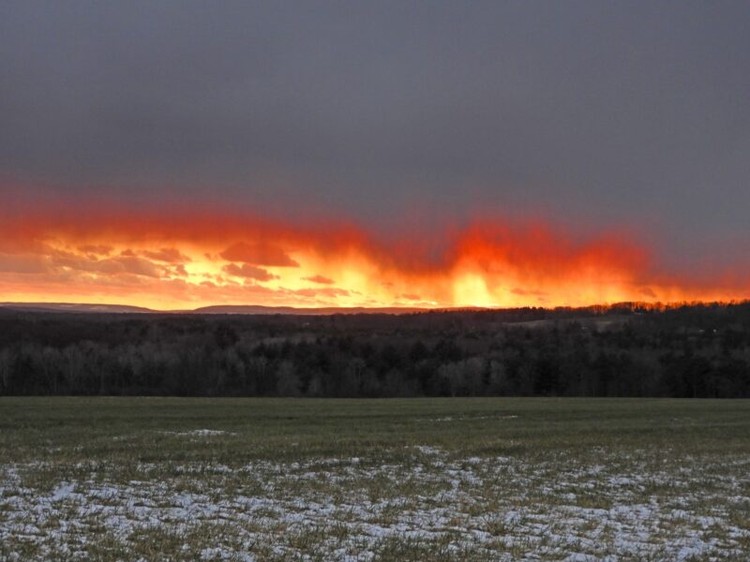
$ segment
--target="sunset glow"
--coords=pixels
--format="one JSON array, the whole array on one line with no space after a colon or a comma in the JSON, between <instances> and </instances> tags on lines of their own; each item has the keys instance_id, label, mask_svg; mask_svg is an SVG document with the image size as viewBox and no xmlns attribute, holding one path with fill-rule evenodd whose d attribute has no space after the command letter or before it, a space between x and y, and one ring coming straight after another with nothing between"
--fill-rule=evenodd
<instances>
[{"instance_id":1,"label":"sunset glow","mask_svg":"<svg viewBox=\"0 0 750 562\"><path fill-rule=\"evenodd\" d=\"M138 305L161 310L188 310L211 305L408 308L583 306L622 302L732 301L750 299L750 194L749 13L746 2L720 6L695 2L674 11L652 3L572 3L351 3L268 2L42 3L4 1L0 29L0 302L64 302Z\"/></svg>"},{"instance_id":2,"label":"sunset glow","mask_svg":"<svg viewBox=\"0 0 750 562\"><path fill-rule=\"evenodd\" d=\"M747 284L740 272L729 272L707 279L663 270L653 250L627 236L612 231L581 237L549 222L529 221L524 223L482 219L461 228L441 229L439 251L426 251L431 234L381 237L365 228L343 220L321 220L304 223L227 210L197 211L184 207L166 212L142 211L110 205L28 206L4 214L0 230L0 294L5 302L81 302L137 305L160 310L180 310L219 304L312 307L403 307L442 308L453 307L580 306L628 301L661 302L742 300L747 297Z\"/></svg>"}]
</instances>

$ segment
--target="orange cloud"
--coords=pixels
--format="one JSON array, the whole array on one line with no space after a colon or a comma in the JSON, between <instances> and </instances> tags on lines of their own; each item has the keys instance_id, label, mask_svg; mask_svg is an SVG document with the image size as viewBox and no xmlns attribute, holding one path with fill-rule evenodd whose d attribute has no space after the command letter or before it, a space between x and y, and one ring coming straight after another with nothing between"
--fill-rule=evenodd
<instances>
[{"instance_id":1,"label":"orange cloud","mask_svg":"<svg viewBox=\"0 0 750 562\"><path fill-rule=\"evenodd\" d=\"M303 279L314 283L323 284L333 284L336 282L331 279L321 275L313 275L315 276L304 277Z\"/></svg>"},{"instance_id":2,"label":"orange cloud","mask_svg":"<svg viewBox=\"0 0 750 562\"><path fill-rule=\"evenodd\" d=\"M437 307L470 306L574 306L628 301L667 302L701 300L735 300L747 298L750 287L750 264L739 264L723 272L713 268L708 275L667 270L650 247L633 237L614 230L585 235L542 220L508 223L500 217L475 221L464 227L436 227L432 232L390 232L388 238L347 221L288 221L220 209L200 211L185 207L161 213L157 207L144 211L99 203L41 204L16 198L8 209L0 207L0 300L116 302L171 310L214 304L261 304L307 306L384 306L413 305Z\"/></svg>"},{"instance_id":3,"label":"orange cloud","mask_svg":"<svg viewBox=\"0 0 750 562\"><path fill-rule=\"evenodd\" d=\"M222 270L229 274L237 277L241 277L249 279L254 279L260 281L268 281L279 278L279 276L271 274L266 270L246 263L242 264L242 266L238 266L233 263L223 267Z\"/></svg>"},{"instance_id":4,"label":"orange cloud","mask_svg":"<svg viewBox=\"0 0 750 562\"><path fill-rule=\"evenodd\" d=\"M299 263L289 257L289 256L281 247L264 242L260 243L249 244L245 242L238 242L233 244L219 254L223 258L229 261L235 261L258 265L285 267L298 267Z\"/></svg>"},{"instance_id":5,"label":"orange cloud","mask_svg":"<svg viewBox=\"0 0 750 562\"><path fill-rule=\"evenodd\" d=\"M174 248L161 248L161 249L154 251L147 250L143 252L143 256L152 260L174 264L181 264L190 261L190 258L184 255L178 250Z\"/></svg>"},{"instance_id":6,"label":"orange cloud","mask_svg":"<svg viewBox=\"0 0 750 562\"><path fill-rule=\"evenodd\" d=\"M49 268L46 262L42 257L34 255L12 254L6 254L0 253L0 273L13 274L41 274L49 272Z\"/></svg>"},{"instance_id":7,"label":"orange cloud","mask_svg":"<svg viewBox=\"0 0 750 562\"><path fill-rule=\"evenodd\" d=\"M308 288L295 290L293 294L306 297L336 297L349 296L350 292L346 290L337 288L327 287L323 288Z\"/></svg>"},{"instance_id":8,"label":"orange cloud","mask_svg":"<svg viewBox=\"0 0 750 562\"><path fill-rule=\"evenodd\" d=\"M83 245L78 247L77 249L82 252L87 254L96 255L109 255L112 251L114 249L109 246L103 245L93 245Z\"/></svg>"}]
</instances>

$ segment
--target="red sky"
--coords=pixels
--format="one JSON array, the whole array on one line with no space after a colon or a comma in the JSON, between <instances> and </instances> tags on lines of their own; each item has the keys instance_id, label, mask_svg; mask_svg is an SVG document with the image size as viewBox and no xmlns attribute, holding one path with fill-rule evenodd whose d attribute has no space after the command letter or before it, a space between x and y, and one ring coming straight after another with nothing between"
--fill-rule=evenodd
<instances>
[{"instance_id":1,"label":"red sky","mask_svg":"<svg viewBox=\"0 0 750 562\"><path fill-rule=\"evenodd\" d=\"M305 306L391 306L448 307L577 306L628 301L662 302L746 299L749 269L740 267L706 271L698 255L691 270L670 271L665 264L671 262L634 229L577 231L551 220L487 217L458 224L433 224L419 229L405 223L385 235L345 217L266 217L256 210L189 204L140 208L115 202L22 197L17 190L0 214L0 297L1 301L114 303L144 306L159 309L186 309L215 304L251 304Z\"/></svg>"},{"instance_id":2,"label":"red sky","mask_svg":"<svg viewBox=\"0 0 750 562\"><path fill-rule=\"evenodd\" d=\"M226 303L313 306L449 306L583 305L621 301L735 300L750 297L750 102L750 3L682 2L678 7L657 2L532 2L412 3L208 2L185 0L178 2L2 2L0 23L0 301L76 301L137 304L167 310Z\"/></svg>"}]
</instances>

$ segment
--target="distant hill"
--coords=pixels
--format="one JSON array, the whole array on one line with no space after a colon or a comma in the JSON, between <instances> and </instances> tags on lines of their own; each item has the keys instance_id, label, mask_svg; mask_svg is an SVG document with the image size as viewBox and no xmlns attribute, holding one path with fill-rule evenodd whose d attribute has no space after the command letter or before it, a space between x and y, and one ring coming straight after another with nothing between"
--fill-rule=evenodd
<instances>
[{"instance_id":1,"label":"distant hill","mask_svg":"<svg viewBox=\"0 0 750 562\"><path fill-rule=\"evenodd\" d=\"M286 306L238 305L218 305L202 307L193 309L165 311L127 305L105 304L70 303L24 303L2 302L0 308L19 311L94 313L151 313L216 314L276 315L321 315L344 314L402 314L426 311L427 309L399 307L382 307L378 308L356 307L337 307L301 308Z\"/></svg>"},{"instance_id":2,"label":"distant hill","mask_svg":"<svg viewBox=\"0 0 750 562\"><path fill-rule=\"evenodd\" d=\"M153 313L158 311L143 307L125 305L103 304L69 303L24 303L2 302L0 306L5 309L21 311L60 312L89 313Z\"/></svg>"},{"instance_id":3,"label":"distant hill","mask_svg":"<svg viewBox=\"0 0 750 562\"><path fill-rule=\"evenodd\" d=\"M381 307L377 308L363 307L336 307L302 308L283 306L239 305L216 305L194 309L191 313L202 314L238 314L271 315L277 314L286 315L321 315L344 314L404 314L425 311L429 309L398 307Z\"/></svg>"}]
</instances>

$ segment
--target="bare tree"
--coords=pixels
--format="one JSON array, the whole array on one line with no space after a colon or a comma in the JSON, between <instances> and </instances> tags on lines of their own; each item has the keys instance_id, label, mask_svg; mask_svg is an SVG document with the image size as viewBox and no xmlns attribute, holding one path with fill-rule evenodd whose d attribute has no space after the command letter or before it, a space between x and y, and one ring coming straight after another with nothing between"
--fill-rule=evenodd
<instances>
[{"instance_id":1,"label":"bare tree","mask_svg":"<svg viewBox=\"0 0 750 562\"><path fill-rule=\"evenodd\" d=\"M281 396L299 396L301 393L301 382L296 372L296 369L293 362L289 361L282 361L279 366L276 372L277 380L276 391Z\"/></svg>"},{"instance_id":2,"label":"bare tree","mask_svg":"<svg viewBox=\"0 0 750 562\"><path fill-rule=\"evenodd\" d=\"M3 391L9 388L11 384L11 368L12 360L10 351L7 349L2 349L0 352L0 391Z\"/></svg>"}]
</instances>

